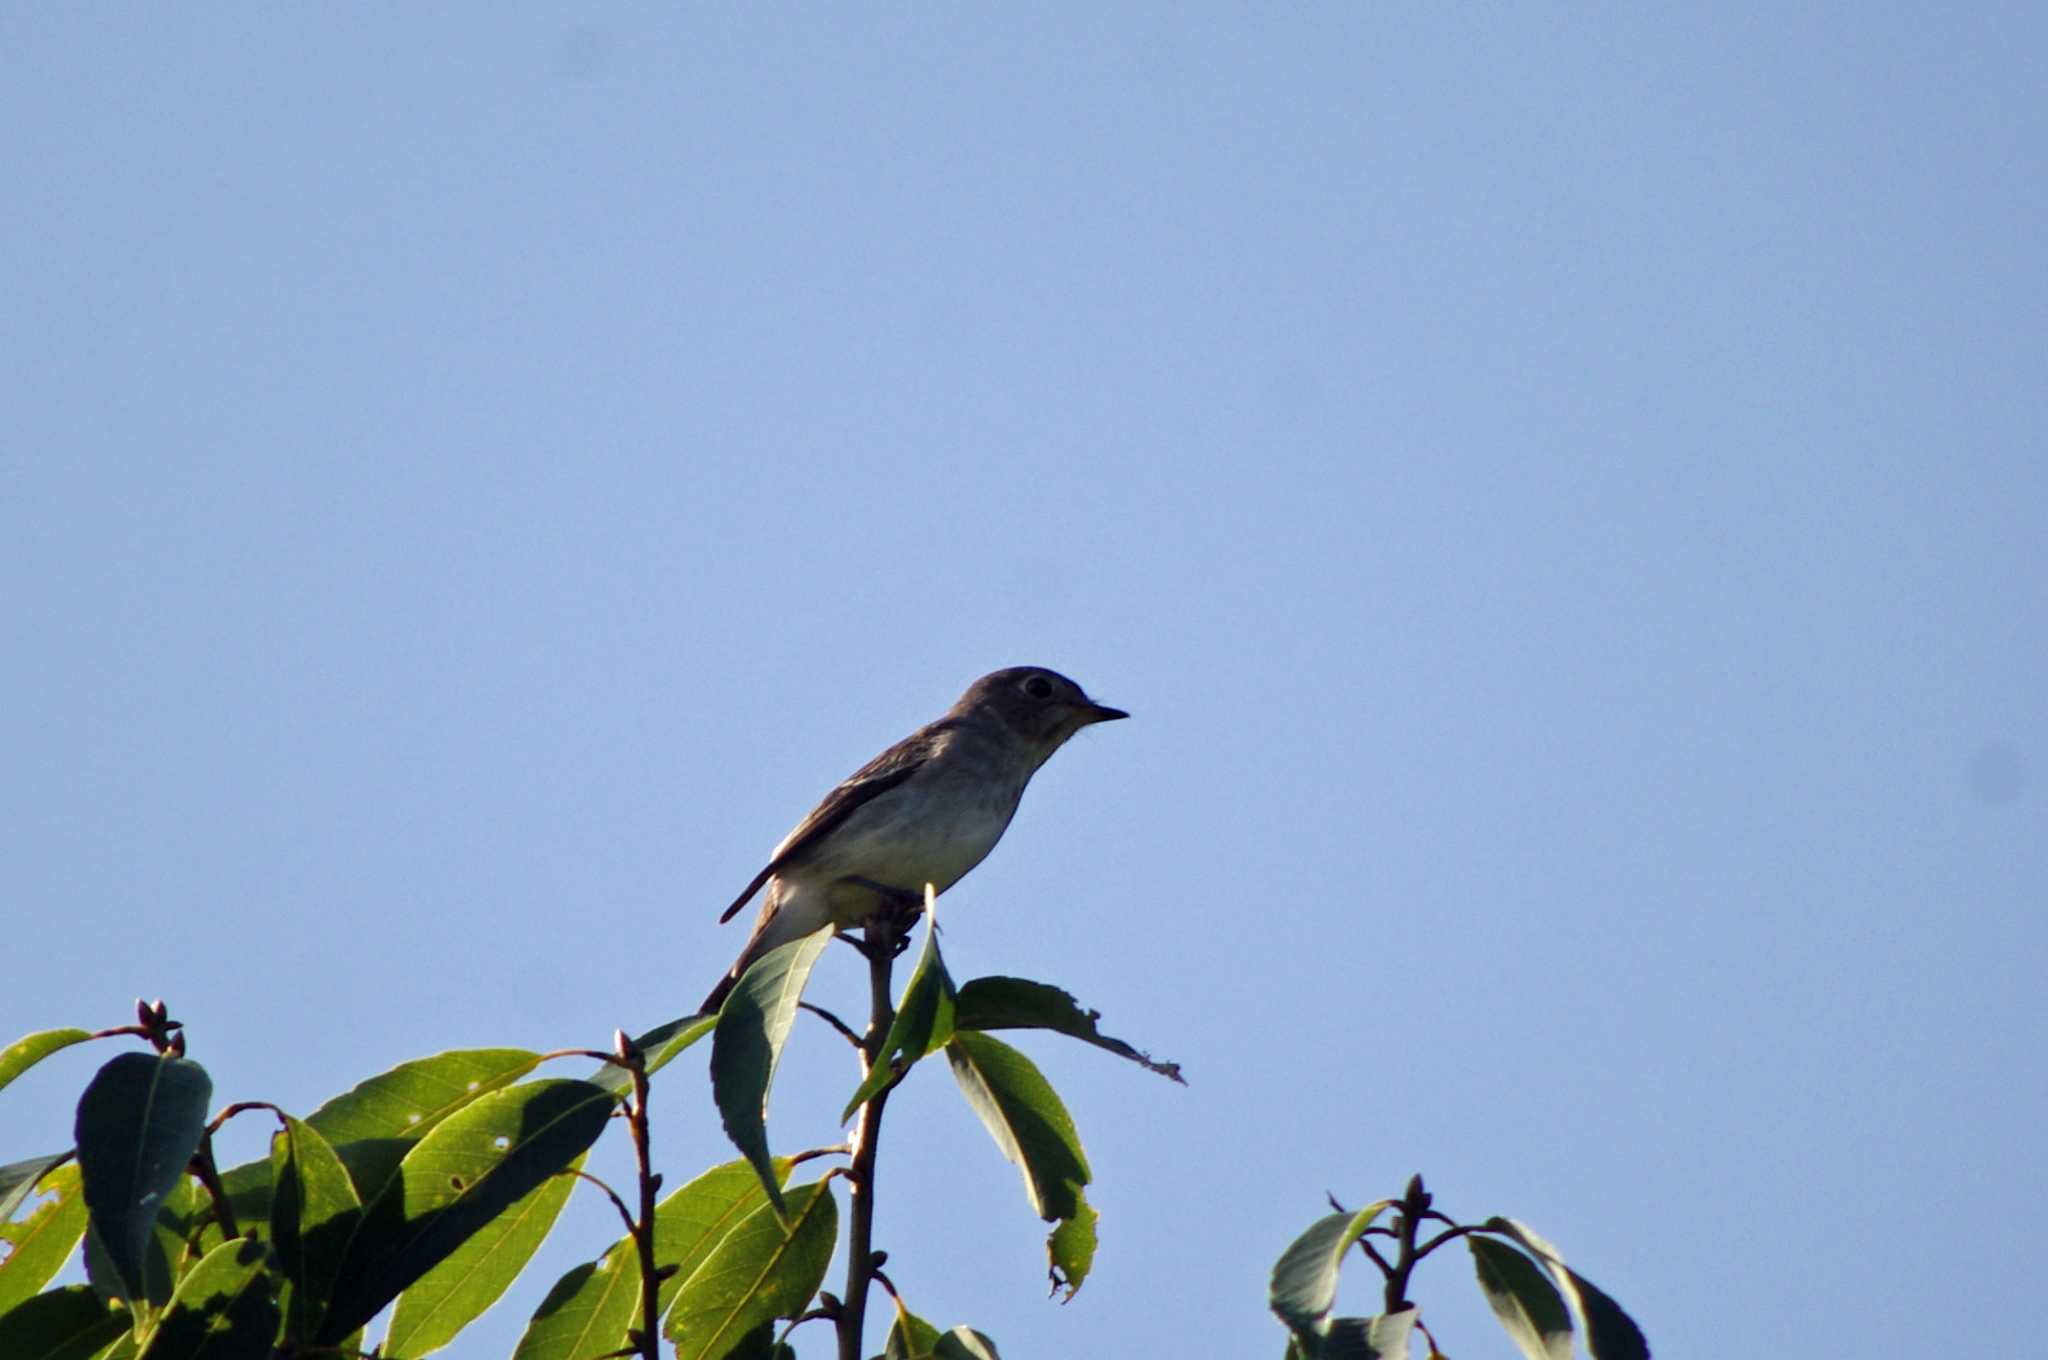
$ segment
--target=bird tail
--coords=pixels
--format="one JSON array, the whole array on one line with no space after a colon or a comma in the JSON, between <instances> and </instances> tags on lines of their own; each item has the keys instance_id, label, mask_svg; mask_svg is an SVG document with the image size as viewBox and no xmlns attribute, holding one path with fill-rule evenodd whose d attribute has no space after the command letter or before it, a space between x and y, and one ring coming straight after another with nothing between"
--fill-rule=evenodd
<instances>
[{"instance_id":1,"label":"bird tail","mask_svg":"<svg viewBox=\"0 0 2048 1360\"><path fill-rule=\"evenodd\" d=\"M770 888L759 918L739 957L698 1007L698 1014L716 1014L735 985L753 963L772 949L830 926L832 922L828 911L806 898L785 894L783 883L779 881Z\"/></svg>"}]
</instances>

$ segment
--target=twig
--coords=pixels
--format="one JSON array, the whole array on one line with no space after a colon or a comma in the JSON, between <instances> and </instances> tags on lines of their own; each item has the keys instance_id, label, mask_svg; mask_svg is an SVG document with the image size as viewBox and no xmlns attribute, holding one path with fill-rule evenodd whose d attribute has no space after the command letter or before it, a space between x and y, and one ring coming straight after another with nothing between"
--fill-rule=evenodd
<instances>
[{"instance_id":1,"label":"twig","mask_svg":"<svg viewBox=\"0 0 2048 1360\"><path fill-rule=\"evenodd\" d=\"M847 1172L851 1202L846 1283L837 1322L839 1360L863 1360L862 1346L866 1305L878 1262L872 1249L879 1129L890 1089L885 1087L861 1107L853 1139L853 1161ZM871 991L871 1018L861 1045L863 1079L879 1060L895 1014L890 993L896 926L879 915L867 926L863 952L868 961Z\"/></svg>"}]
</instances>

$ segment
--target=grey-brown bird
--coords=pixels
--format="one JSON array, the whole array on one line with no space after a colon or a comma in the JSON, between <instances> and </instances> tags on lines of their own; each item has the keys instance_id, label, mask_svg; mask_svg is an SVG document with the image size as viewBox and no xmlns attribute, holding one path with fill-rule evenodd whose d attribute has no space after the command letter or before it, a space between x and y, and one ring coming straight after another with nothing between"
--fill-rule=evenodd
<instances>
[{"instance_id":1,"label":"grey-brown bird","mask_svg":"<svg viewBox=\"0 0 2048 1360\"><path fill-rule=\"evenodd\" d=\"M715 1012L748 966L772 948L820 930L851 927L920 900L927 882L942 894L984 859L1005 832L1031 776L1082 726L1128 717L1127 712L1093 702L1074 681L1046 668L1025 666L998 670L975 681L945 715L889 748L841 783L775 847L767 863L720 918L729 921L766 884L767 890L758 920L737 961L706 998L700 1011Z\"/></svg>"}]
</instances>

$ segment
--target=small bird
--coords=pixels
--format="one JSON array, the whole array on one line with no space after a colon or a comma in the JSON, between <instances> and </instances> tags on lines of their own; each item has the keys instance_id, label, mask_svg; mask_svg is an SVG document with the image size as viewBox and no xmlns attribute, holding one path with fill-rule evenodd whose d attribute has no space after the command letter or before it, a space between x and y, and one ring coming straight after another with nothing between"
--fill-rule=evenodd
<instances>
[{"instance_id":1,"label":"small bird","mask_svg":"<svg viewBox=\"0 0 2048 1360\"><path fill-rule=\"evenodd\" d=\"M1129 717L1127 712L1093 702L1076 683L1046 668L1025 666L995 671L976 680L943 717L894 744L840 784L774 848L767 863L719 918L730 921L766 883L767 891L757 923L737 961L704 1001L700 1013L715 1013L747 967L772 948L826 928L851 926L921 905L926 882L941 894L981 862L1005 832L1030 778L1062 744L1086 725Z\"/></svg>"}]
</instances>

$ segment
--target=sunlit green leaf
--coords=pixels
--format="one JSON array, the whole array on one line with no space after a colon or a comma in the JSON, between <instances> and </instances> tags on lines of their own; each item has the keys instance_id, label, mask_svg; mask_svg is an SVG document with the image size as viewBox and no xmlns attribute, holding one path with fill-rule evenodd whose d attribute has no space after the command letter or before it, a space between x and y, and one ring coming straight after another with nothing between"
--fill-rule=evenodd
<instances>
[{"instance_id":1,"label":"sunlit green leaf","mask_svg":"<svg viewBox=\"0 0 2048 1360\"><path fill-rule=\"evenodd\" d=\"M677 1360L709 1360L729 1354L746 1336L777 1317L794 1317L807 1307L821 1284L836 1245L837 1208L827 1182L820 1181L793 1188L784 1196L786 1213L779 1219L771 1205L763 1205L728 1233L682 1287L663 1330L677 1347Z\"/></svg>"},{"instance_id":2,"label":"sunlit green leaf","mask_svg":"<svg viewBox=\"0 0 2048 1360\"><path fill-rule=\"evenodd\" d=\"M74 1153L68 1149L62 1152L42 1155L0 1167L0 1225L11 1220L20 1207L36 1189L40 1180L54 1168L71 1159Z\"/></svg>"},{"instance_id":3,"label":"sunlit green leaf","mask_svg":"<svg viewBox=\"0 0 2048 1360\"><path fill-rule=\"evenodd\" d=\"M28 1216L18 1221L6 1221L7 1216L0 1216L0 1243L4 1243L8 1252L0 1264L0 1314L34 1296L64 1266L84 1234L87 1216L79 1170L75 1165L64 1165L45 1172L36 1188L46 1197Z\"/></svg>"},{"instance_id":4,"label":"sunlit green leaf","mask_svg":"<svg viewBox=\"0 0 2048 1360\"><path fill-rule=\"evenodd\" d=\"M55 1052L92 1038L90 1031L76 1028L62 1028L29 1034L0 1051L0 1088L4 1088L34 1065Z\"/></svg>"},{"instance_id":5,"label":"sunlit green leaf","mask_svg":"<svg viewBox=\"0 0 2048 1360\"><path fill-rule=\"evenodd\" d=\"M544 1080L486 1094L439 1122L406 1156L382 1195L365 1206L317 1339L329 1344L362 1326L396 1296L550 1176L573 1163L604 1130L615 1104L612 1094L589 1083L572 1080Z\"/></svg>"},{"instance_id":6,"label":"sunlit green leaf","mask_svg":"<svg viewBox=\"0 0 2048 1360\"><path fill-rule=\"evenodd\" d=\"M456 1050L407 1062L369 1079L319 1107L306 1121L332 1145L348 1168L360 1199L367 1204L382 1195L393 1172L412 1147L441 1121L476 1100L529 1074L539 1063L539 1054L517 1049Z\"/></svg>"},{"instance_id":7,"label":"sunlit green leaf","mask_svg":"<svg viewBox=\"0 0 2048 1360\"><path fill-rule=\"evenodd\" d=\"M1078 1213L1081 1189L1090 1181L1090 1172L1070 1115L1040 1071L1021 1052L987 1035L963 1029L956 1032L946 1051L961 1089L1006 1158L1019 1167L1035 1214L1048 1221L1071 1219Z\"/></svg>"},{"instance_id":8,"label":"sunlit green leaf","mask_svg":"<svg viewBox=\"0 0 2048 1360\"><path fill-rule=\"evenodd\" d=\"M634 1043L644 1056L646 1074L651 1076L712 1030L716 1021L716 1015L691 1014L660 1025L635 1039ZM631 1079L628 1071L614 1063L604 1063L587 1080L622 1096L631 1090Z\"/></svg>"},{"instance_id":9,"label":"sunlit green leaf","mask_svg":"<svg viewBox=\"0 0 2048 1360\"><path fill-rule=\"evenodd\" d=\"M267 1360L280 1318L265 1273L269 1252L262 1243L238 1239L216 1247L183 1276L142 1350L139 1360Z\"/></svg>"},{"instance_id":10,"label":"sunlit green leaf","mask_svg":"<svg viewBox=\"0 0 2048 1360\"><path fill-rule=\"evenodd\" d=\"M1062 1301L1070 1300L1082 1285L1091 1269L1097 1246L1097 1226L1099 1215L1078 1191L1076 1213L1061 1221L1047 1239L1051 1293L1062 1297Z\"/></svg>"},{"instance_id":11,"label":"sunlit green leaf","mask_svg":"<svg viewBox=\"0 0 2048 1360\"><path fill-rule=\"evenodd\" d=\"M783 1211L766 1134L767 1103L774 1073L811 971L830 940L830 932L822 930L769 951L749 968L729 995L715 1023L711 1069L715 1100L727 1135L760 1176L773 1207Z\"/></svg>"},{"instance_id":12,"label":"sunlit green leaf","mask_svg":"<svg viewBox=\"0 0 2048 1360\"><path fill-rule=\"evenodd\" d=\"M304 1341L317 1334L320 1319L360 1215L360 1205L344 1164L327 1140L309 1124L287 1116L286 1127L272 1138L272 1161L276 1191L270 1202L269 1234L278 1267L285 1280L284 1305L290 1339Z\"/></svg>"},{"instance_id":13,"label":"sunlit green leaf","mask_svg":"<svg viewBox=\"0 0 2048 1360\"><path fill-rule=\"evenodd\" d=\"M931 1360L941 1334L935 1326L910 1311L898 1301L896 1318L888 1335L883 1360Z\"/></svg>"},{"instance_id":14,"label":"sunlit green leaf","mask_svg":"<svg viewBox=\"0 0 2048 1360\"><path fill-rule=\"evenodd\" d=\"M928 912L925 943L881 1049L867 1074L843 1110L842 1123L852 1118L856 1110L890 1083L901 1070L943 1047L954 1033L955 991L940 954L935 920Z\"/></svg>"},{"instance_id":15,"label":"sunlit green leaf","mask_svg":"<svg viewBox=\"0 0 2048 1360\"><path fill-rule=\"evenodd\" d=\"M382 1349L388 1356L419 1357L444 1346L503 1295L544 1241L575 1186L574 1177L562 1173L548 1178L479 1230L398 1297ZM580 1155L569 1165L580 1168L583 1159Z\"/></svg>"},{"instance_id":16,"label":"sunlit green leaf","mask_svg":"<svg viewBox=\"0 0 2048 1360\"><path fill-rule=\"evenodd\" d=\"M631 1237L622 1237L602 1258L573 1268L558 1280L532 1318L515 1354L515 1360L589 1360L625 1346L627 1330L639 1326L639 1258ZM657 1318L665 1313L676 1293L734 1226L766 1203L764 1189L750 1164L741 1159L713 1168L667 1196L657 1207L654 1220L655 1260L658 1266L676 1265L677 1271L657 1287ZM774 1162L779 1182L786 1179L792 1161L780 1157Z\"/></svg>"}]
</instances>

